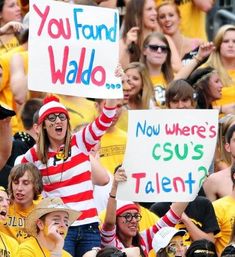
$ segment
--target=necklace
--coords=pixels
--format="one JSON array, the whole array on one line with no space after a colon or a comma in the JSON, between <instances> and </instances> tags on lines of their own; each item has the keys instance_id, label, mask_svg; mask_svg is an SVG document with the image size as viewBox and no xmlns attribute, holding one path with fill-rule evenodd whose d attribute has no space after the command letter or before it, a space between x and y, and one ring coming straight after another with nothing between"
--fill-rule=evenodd
<instances>
[{"instance_id":1,"label":"necklace","mask_svg":"<svg viewBox=\"0 0 235 257\"><path fill-rule=\"evenodd\" d=\"M63 158L62 166L60 174L60 177L59 184L62 180L62 178L64 170L64 160ZM50 179L48 168L48 166L46 163L47 177L47 178L50 184L52 184L51 180ZM55 183L59 183L56 181L52 182Z\"/></svg>"},{"instance_id":2,"label":"necklace","mask_svg":"<svg viewBox=\"0 0 235 257\"><path fill-rule=\"evenodd\" d=\"M35 238L38 245L40 249L43 254L44 257L46 257L46 255L43 250L40 244L37 239L38 238Z\"/></svg>"},{"instance_id":3,"label":"necklace","mask_svg":"<svg viewBox=\"0 0 235 257\"><path fill-rule=\"evenodd\" d=\"M0 237L2 244L3 244L5 253L9 252L7 250L6 244L5 244L1 235L0 233Z\"/></svg>"}]
</instances>

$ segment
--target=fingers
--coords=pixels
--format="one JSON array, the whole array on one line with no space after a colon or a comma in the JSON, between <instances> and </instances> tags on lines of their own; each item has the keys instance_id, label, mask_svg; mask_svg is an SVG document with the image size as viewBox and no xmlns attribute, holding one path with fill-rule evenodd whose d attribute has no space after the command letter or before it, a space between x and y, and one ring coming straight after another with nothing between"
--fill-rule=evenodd
<instances>
[{"instance_id":1,"label":"fingers","mask_svg":"<svg viewBox=\"0 0 235 257\"><path fill-rule=\"evenodd\" d=\"M122 182L127 180L127 177L124 169L122 168L120 168L116 171L115 176L115 180L118 182Z\"/></svg>"}]
</instances>

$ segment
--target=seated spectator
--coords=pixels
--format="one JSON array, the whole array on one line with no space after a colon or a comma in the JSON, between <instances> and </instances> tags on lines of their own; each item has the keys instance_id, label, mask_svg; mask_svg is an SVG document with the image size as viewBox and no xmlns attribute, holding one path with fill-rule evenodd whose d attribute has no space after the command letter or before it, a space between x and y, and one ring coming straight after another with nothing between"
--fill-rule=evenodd
<instances>
[{"instance_id":1,"label":"seated spectator","mask_svg":"<svg viewBox=\"0 0 235 257\"><path fill-rule=\"evenodd\" d=\"M106 247L102 248L95 248L88 252L83 255L83 257L111 257L109 256L116 257L139 257L140 255L140 251L138 247L126 248L119 250L118 248L114 247Z\"/></svg>"},{"instance_id":2,"label":"seated spectator","mask_svg":"<svg viewBox=\"0 0 235 257\"><path fill-rule=\"evenodd\" d=\"M167 90L166 91L166 104L167 108L172 109L194 109L196 105L196 95L191 85L184 80L173 80L169 85Z\"/></svg>"},{"instance_id":3,"label":"seated spectator","mask_svg":"<svg viewBox=\"0 0 235 257\"><path fill-rule=\"evenodd\" d=\"M204 190L208 199L212 201L214 201L220 198L227 196L231 194L233 189L233 182L231 179L231 168L232 166L235 162L235 150L234 146L235 136L235 124L228 129L228 130L225 136L225 146L224 146L227 152L230 153L231 161L231 165L227 168L212 174L207 177L203 185Z\"/></svg>"},{"instance_id":4,"label":"seated spectator","mask_svg":"<svg viewBox=\"0 0 235 257\"><path fill-rule=\"evenodd\" d=\"M225 247L228 245L231 239L232 233L232 229L234 221L235 203L235 165L233 164L231 171L232 186L232 190L230 194L219 199L213 202L213 205L216 215L220 229L220 233L217 234L215 238L215 245L217 253L220 256Z\"/></svg>"},{"instance_id":5,"label":"seated spectator","mask_svg":"<svg viewBox=\"0 0 235 257\"><path fill-rule=\"evenodd\" d=\"M0 255L3 256L11 257L15 257L18 249L18 242L13 238L7 235L0 230ZM6 219L8 214L9 204L10 201L8 196L7 193L3 187L0 187L0 223L4 223Z\"/></svg>"},{"instance_id":6,"label":"seated spectator","mask_svg":"<svg viewBox=\"0 0 235 257\"><path fill-rule=\"evenodd\" d=\"M164 257L168 256L173 257L184 257L186 250L186 246L185 246L183 241L183 237L186 231L182 230L178 230L172 227L163 227L155 234L152 242L152 246L154 250L158 257Z\"/></svg>"},{"instance_id":7,"label":"seated spectator","mask_svg":"<svg viewBox=\"0 0 235 257\"><path fill-rule=\"evenodd\" d=\"M187 250L185 255L187 256L185 257L199 257L197 256L204 257L217 257L217 253L216 252L214 243L211 242L211 241L204 239L200 239L202 240L197 240L193 242L192 243Z\"/></svg>"},{"instance_id":8,"label":"seated spectator","mask_svg":"<svg viewBox=\"0 0 235 257\"><path fill-rule=\"evenodd\" d=\"M226 107L232 104L234 109L235 89L235 45L234 41L235 41L235 25L225 25L220 27L216 34L214 38L215 50L210 56L208 60L208 65L212 67L218 71L219 77L223 83L222 96L220 99L213 102L213 106L218 107L216 108L221 109L224 114L230 113L231 107L227 112Z\"/></svg>"},{"instance_id":9,"label":"seated spectator","mask_svg":"<svg viewBox=\"0 0 235 257\"><path fill-rule=\"evenodd\" d=\"M0 223L0 230L18 241L19 244L26 240L29 236L25 229L25 220L29 213L36 207L36 203L40 200L40 195L42 191L42 184L41 175L38 169L31 163L25 164L20 164L13 167L10 173L8 189L11 201L9 207L8 217L4 223Z\"/></svg>"},{"instance_id":10,"label":"seated spectator","mask_svg":"<svg viewBox=\"0 0 235 257\"><path fill-rule=\"evenodd\" d=\"M173 203L170 209L156 224L144 231L139 232L138 224L142 217L140 213L139 206L133 203L134 202L120 201L116 202L116 195L118 183L126 181L127 177L123 169L119 168L114 176L114 180L110 194L107 206L106 214L105 218L104 223L101 229L101 240L102 246L112 246L117 247L121 249L135 246L140 248L140 256L147 256L149 252L152 248L152 240L155 233L161 228L165 226L174 226L179 220L188 203Z\"/></svg>"},{"instance_id":11,"label":"seated spectator","mask_svg":"<svg viewBox=\"0 0 235 257\"><path fill-rule=\"evenodd\" d=\"M206 67L197 69L191 73L187 80L187 81L194 89L197 95L197 104L196 108L201 109L212 109L212 103L217 100L219 100L222 96L222 91L223 85L221 80L220 80L218 72L213 68L208 66ZM222 110L219 111L222 112Z\"/></svg>"},{"instance_id":12,"label":"seated spectator","mask_svg":"<svg viewBox=\"0 0 235 257\"><path fill-rule=\"evenodd\" d=\"M37 206L28 216L26 220L26 232L32 236L26 241L20 245L18 252L17 257L36 257L55 256L67 257L72 256L63 249L64 243L64 239L68 231L68 227L79 217L81 213L66 206L60 198L44 198Z\"/></svg>"},{"instance_id":13,"label":"seated spectator","mask_svg":"<svg viewBox=\"0 0 235 257\"><path fill-rule=\"evenodd\" d=\"M184 237L185 243L188 247L194 240L206 239L215 242L215 235L219 233L220 229L218 224L213 206L211 202L205 197L201 196L197 196L194 200L189 203L181 217L181 219L176 226L177 229L182 229L186 231L186 233ZM164 216L170 208L171 202L157 202L151 206L150 210L160 217Z\"/></svg>"}]
</instances>

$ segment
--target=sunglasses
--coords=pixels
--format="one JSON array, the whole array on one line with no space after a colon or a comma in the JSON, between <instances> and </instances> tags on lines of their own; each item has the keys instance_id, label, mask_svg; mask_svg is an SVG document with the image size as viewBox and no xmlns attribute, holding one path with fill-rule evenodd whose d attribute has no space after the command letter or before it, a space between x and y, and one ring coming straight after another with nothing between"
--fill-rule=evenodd
<instances>
[{"instance_id":1,"label":"sunglasses","mask_svg":"<svg viewBox=\"0 0 235 257\"><path fill-rule=\"evenodd\" d=\"M48 120L51 122L55 122L57 118L58 116L61 121L65 121L67 118L66 114L62 113L57 114L51 113L53 114L49 114L47 117L47 121Z\"/></svg>"},{"instance_id":2,"label":"sunglasses","mask_svg":"<svg viewBox=\"0 0 235 257\"><path fill-rule=\"evenodd\" d=\"M162 45L153 45L149 44L149 45L146 46L151 50L149 51L155 52L159 51L157 50L159 49L162 51L160 52L167 53L169 49L169 47Z\"/></svg>"},{"instance_id":3,"label":"sunglasses","mask_svg":"<svg viewBox=\"0 0 235 257\"><path fill-rule=\"evenodd\" d=\"M119 215L119 217L124 217L126 222L127 224L127 222L131 222L133 219L134 217L137 222L141 220L142 216L138 213L133 213L135 214L129 213L127 213L123 215Z\"/></svg>"}]
</instances>

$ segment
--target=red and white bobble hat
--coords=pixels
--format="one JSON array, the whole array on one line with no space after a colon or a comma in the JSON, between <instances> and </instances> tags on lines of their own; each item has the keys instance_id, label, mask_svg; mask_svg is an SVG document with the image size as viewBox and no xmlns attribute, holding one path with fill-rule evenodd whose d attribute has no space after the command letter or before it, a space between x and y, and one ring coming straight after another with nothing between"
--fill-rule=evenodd
<instances>
[{"instance_id":1,"label":"red and white bobble hat","mask_svg":"<svg viewBox=\"0 0 235 257\"><path fill-rule=\"evenodd\" d=\"M116 216L118 216L127 211L132 210L137 210L138 212L140 211L138 206L134 203L129 201L125 201L117 200L117 205Z\"/></svg>"},{"instance_id":2,"label":"red and white bobble hat","mask_svg":"<svg viewBox=\"0 0 235 257\"><path fill-rule=\"evenodd\" d=\"M46 118L49 114L56 113L64 113L69 119L69 115L67 110L65 106L60 103L58 98L57 97L52 95L53 96L47 96L43 101L43 106L40 108L39 113L39 118L38 123L41 124Z\"/></svg>"}]
</instances>

